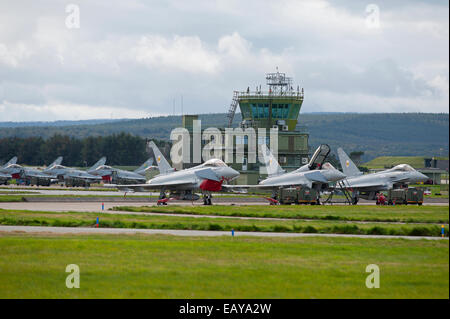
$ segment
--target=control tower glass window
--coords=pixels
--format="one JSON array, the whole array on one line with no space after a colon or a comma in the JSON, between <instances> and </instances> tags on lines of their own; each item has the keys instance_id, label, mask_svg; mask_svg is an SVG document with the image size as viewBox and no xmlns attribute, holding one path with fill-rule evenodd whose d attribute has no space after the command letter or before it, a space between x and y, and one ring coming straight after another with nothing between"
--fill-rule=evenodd
<instances>
[{"instance_id":1,"label":"control tower glass window","mask_svg":"<svg viewBox=\"0 0 450 319\"><path fill-rule=\"evenodd\" d=\"M251 104L251 106L253 118L258 118L258 108L256 104Z\"/></svg>"}]
</instances>

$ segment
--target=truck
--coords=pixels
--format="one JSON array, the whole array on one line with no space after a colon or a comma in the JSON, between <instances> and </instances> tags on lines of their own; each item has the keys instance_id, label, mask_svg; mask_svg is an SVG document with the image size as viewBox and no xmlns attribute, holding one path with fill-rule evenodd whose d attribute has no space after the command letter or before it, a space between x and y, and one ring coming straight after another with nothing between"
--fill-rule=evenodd
<instances>
[{"instance_id":1,"label":"truck","mask_svg":"<svg viewBox=\"0 0 450 319\"><path fill-rule=\"evenodd\" d=\"M389 190L387 197L388 205L396 205L401 204L405 205L412 204L423 205L423 190L419 188L409 187L411 188L407 188L393 189Z\"/></svg>"},{"instance_id":2,"label":"truck","mask_svg":"<svg viewBox=\"0 0 450 319\"><path fill-rule=\"evenodd\" d=\"M319 204L319 194L317 190L306 187L292 187L288 188L281 188L276 192L276 196L275 198L279 203L283 205L298 204L307 204L314 205Z\"/></svg>"}]
</instances>

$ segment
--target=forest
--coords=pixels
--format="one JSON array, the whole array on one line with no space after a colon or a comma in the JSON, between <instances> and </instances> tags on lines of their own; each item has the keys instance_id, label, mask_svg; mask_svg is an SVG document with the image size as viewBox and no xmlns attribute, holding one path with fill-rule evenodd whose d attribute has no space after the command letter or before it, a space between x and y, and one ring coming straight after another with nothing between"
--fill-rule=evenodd
<instances>
[{"instance_id":1,"label":"forest","mask_svg":"<svg viewBox=\"0 0 450 319\"><path fill-rule=\"evenodd\" d=\"M50 162L59 155L65 156L65 165L84 166L89 165L103 155L108 157L108 163L112 165L136 165L144 161L147 156L145 145L146 139L155 139L162 145L168 142L171 130L182 125L180 115L138 119L71 121L23 123L0 122L0 161L5 161L17 154L19 160L30 165L35 165ZM309 132L309 144L311 149L322 143L330 144L334 155L338 147L342 147L347 153L358 151L364 152L362 159L363 163L379 156L448 156L449 144L449 113L417 113L299 113L297 129ZM201 114L202 128L213 127L224 127L227 121L225 112L216 114ZM241 115L237 113L234 120L234 127L241 121Z\"/></svg>"},{"instance_id":2,"label":"forest","mask_svg":"<svg viewBox=\"0 0 450 319\"><path fill-rule=\"evenodd\" d=\"M146 139L126 133L120 133L107 136L103 136L80 138L71 137L57 134L47 139L40 137L12 137L0 138L0 164L5 162L14 156L18 156L18 164L35 165L47 165L54 161L58 156L63 156L63 165L73 167L89 167L99 160L103 156L107 156L107 165L128 165L132 166L141 164L150 157L146 147ZM156 141L156 143L163 151L167 151L169 144L165 141Z\"/></svg>"}]
</instances>

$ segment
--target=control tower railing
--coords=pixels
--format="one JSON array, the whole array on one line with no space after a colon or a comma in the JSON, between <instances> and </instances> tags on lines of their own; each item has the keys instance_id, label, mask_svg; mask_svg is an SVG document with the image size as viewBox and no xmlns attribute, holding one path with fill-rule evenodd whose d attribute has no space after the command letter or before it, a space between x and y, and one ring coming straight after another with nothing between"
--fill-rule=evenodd
<instances>
[{"instance_id":1,"label":"control tower railing","mask_svg":"<svg viewBox=\"0 0 450 319\"><path fill-rule=\"evenodd\" d=\"M286 92L279 92L273 93L275 92L235 92L238 94L238 98L257 99L268 97L276 98L283 97L292 97L300 99L303 99L304 95L303 91L298 92L294 91Z\"/></svg>"}]
</instances>

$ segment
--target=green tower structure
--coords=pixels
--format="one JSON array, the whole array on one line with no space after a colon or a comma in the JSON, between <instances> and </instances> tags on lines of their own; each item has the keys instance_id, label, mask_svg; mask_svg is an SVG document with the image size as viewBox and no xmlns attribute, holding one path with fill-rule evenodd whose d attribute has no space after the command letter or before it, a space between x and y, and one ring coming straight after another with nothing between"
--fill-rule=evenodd
<instances>
[{"instance_id":1,"label":"green tower structure","mask_svg":"<svg viewBox=\"0 0 450 319\"><path fill-rule=\"evenodd\" d=\"M241 112L242 120L239 127L246 128L251 127L256 130L259 128L274 129L278 129L278 159L281 165L285 170L290 171L295 169L307 163L309 159L309 146L308 144L309 134L304 130L297 129L298 120L304 97L304 90L299 88L293 89L293 79L278 71L275 73L270 73L266 74L267 91L262 91L261 86L257 87L255 91L251 91L249 87L243 92L235 91L228 114L228 127L232 126L234 116L238 106ZM259 162L254 164L247 164L244 159L244 164L233 164L233 167L237 169L241 172L241 181L238 183L250 184L254 183L261 178L259 168Z\"/></svg>"},{"instance_id":2,"label":"green tower structure","mask_svg":"<svg viewBox=\"0 0 450 319\"><path fill-rule=\"evenodd\" d=\"M244 130L252 127L257 133L260 128L266 129L266 137L261 139L258 135L257 145L264 143L270 146L269 131L276 129L278 134L278 160L283 169L290 171L308 163L309 157L309 148L308 143L309 135L306 131L298 128L299 116L304 97L304 91L297 86L296 90L293 89L292 78L288 77L283 73L278 72L265 74L268 87L267 91L262 91L261 86L254 91L250 91L250 87L244 92L235 91L227 117L227 122L225 126L231 128L238 106L243 117L238 126ZM235 183L240 184L257 184L259 180L266 177L260 170L262 163L258 160L252 163L249 159L247 139L241 139L245 145L244 157L242 162L237 162L236 150L237 138L235 137L232 150L235 161L230 165L242 174ZM198 115L183 115L182 120L183 128L187 129L191 137L191 162L180 165L179 169L191 167L197 164L192 160L194 152L192 142L194 122L198 119ZM225 134L225 128L220 128L221 132ZM206 141L201 141L203 147ZM225 145L221 148L225 151Z\"/></svg>"},{"instance_id":3,"label":"green tower structure","mask_svg":"<svg viewBox=\"0 0 450 319\"><path fill-rule=\"evenodd\" d=\"M304 96L304 92L297 87L297 92L292 89L292 78L287 77L284 73L275 72L266 74L267 85L269 86L268 92L262 92L261 87L255 91L251 92L249 88L244 92L234 91L233 101L228 116L229 121L227 126L231 127L237 105L239 105L242 117L242 121L241 125L246 127L263 128L271 129L275 126L281 126L285 130L294 131L296 127Z\"/></svg>"}]
</instances>

